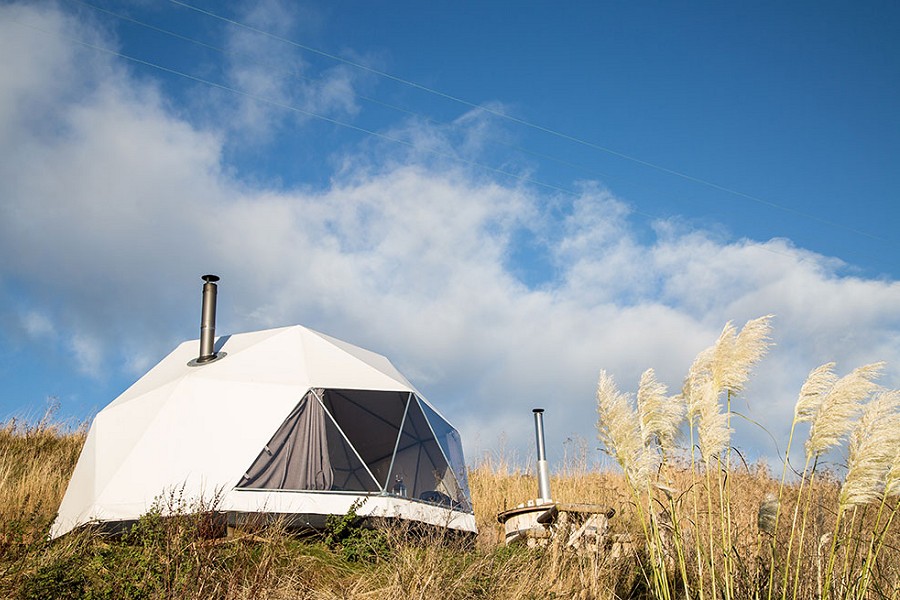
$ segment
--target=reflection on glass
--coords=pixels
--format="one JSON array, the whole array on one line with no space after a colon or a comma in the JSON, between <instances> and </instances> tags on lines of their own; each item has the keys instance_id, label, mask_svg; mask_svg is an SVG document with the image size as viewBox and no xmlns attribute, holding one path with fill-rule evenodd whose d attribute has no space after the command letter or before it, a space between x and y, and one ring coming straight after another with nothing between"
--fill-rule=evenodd
<instances>
[{"instance_id":1,"label":"reflection on glass","mask_svg":"<svg viewBox=\"0 0 900 600\"><path fill-rule=\"evenodd\" d=\"M433 432L457 479L468 504L471 505L471 500L460 434L425 402L418 398L420 405L432 428Z\"/></svg>"}]
</instances>

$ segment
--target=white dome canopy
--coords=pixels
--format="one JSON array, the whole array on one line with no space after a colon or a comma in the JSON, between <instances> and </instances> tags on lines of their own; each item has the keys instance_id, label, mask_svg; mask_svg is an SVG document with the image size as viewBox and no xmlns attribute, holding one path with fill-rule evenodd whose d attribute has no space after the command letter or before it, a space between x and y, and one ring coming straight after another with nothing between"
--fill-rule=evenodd
<instances>
[{"instance_id":1,"label":"white dome canopy","mask_svg":"<svg viewBox=\"0 0 900 600\"><path fill-rule=\"evenodd\" d=\"M95 417L50 534L55 538L85 523L135 520L155 506L153 502L170 492L198 500L215 498L215 509L224 512L266 512L305 515L344 514L355 500L366 498L358 514L410 519L474 533L475 529L459 434L385 357L300 326L225 336L216 341L217 360L196 366L197 341L183 343Z\"/></svg>"}]
</instances>

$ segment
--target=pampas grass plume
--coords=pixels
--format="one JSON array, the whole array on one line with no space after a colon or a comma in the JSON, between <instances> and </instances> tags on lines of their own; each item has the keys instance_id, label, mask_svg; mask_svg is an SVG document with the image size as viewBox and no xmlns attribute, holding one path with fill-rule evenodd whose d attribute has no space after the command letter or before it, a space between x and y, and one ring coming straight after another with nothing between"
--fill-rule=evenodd
<instances>
[{"instance_id":1,"label":"pampas grass plume","mask_svg":"<svg viewBox=\"0 0 900 600\"><path fill-rule=\"evenodd\" d=\"M858 424L851 435L848 447L848 471L840 491L839 502L840 510L878 500L885 487L887 478L897 453L898 444L900 444L900 415L896 412L900 406L900 391L893 390L879 393L866 406Z\"/></svg>"},{"instance_id":2,"label":"pampas grass plume","mask_svg":"<svg viewBox=\"0 0 900 600\"><path fill-rule=\"evenodd\" d=\"M821 401L812 420L812 425L806 444L807 458L820 456L829 449L839 444L844 437L849 433L865 399L880 388L873 382L881 373L885 363L879 362L860 367L838 380Z\"/></svg>"},{"instance_id":3,"label":"pampas grass plume","mask_svg":"<svg viewBox=\"0 0 900 600\"><path fill-rule=\"evenodd\" d=\"M801 388L795 408L795 422L808 422L813 420L826 396L831 391L838 379L833 370L835 366L835 362L829 362L812 370Z\"/></svg>"},{"instance_id":4,"label":"pampas grass plume","mask_svg":"<svg viewBox=\"0 0 900 600\"><path fill-rule=\"evenodd\" d=\"M699 415L701 406L709 392L712 377L711 372L711 366L714 358L715 346L703 350L698 354L691 366L684 382L682 394L686 407L688 420L691 424Z\"/></svg>"},{"instance_id":5,"label":"pampas grass plume","mask_svg":"<svg viewBox=\"0 0 900 600\"><path fill-rule=\"evenodd\" d=\"M900 443L894 451L892 463L886 478L885 496L891 497L900 495Z\"/></svg>"},{"instance_id":6,"label":"pampas grass plume","mask_svg":"<svg viewBox=\"0 0 900 600\"><path fill-rule=\"evenodd\" d=\"M710 380L701 390L700 395L698 433L698 439L701 455L704 461L708 462L726 448L730 441L732 430L728 425L728 415L721 412L718 400L718 391Z\"/></svg>"},{"instance_id":7,"label":"pampas grass plume","mask_svg":"<svg viewBox=\"0 0 900 600\"><path fill-rule=\"evenodd\" d=\"M635 488L642 489L648 485L652 459L651 454L644 445L640 421L630 402L627 394L619 392L613 378L604 371L601 371L597 390L598 436L611 454L615 457Z\"/></svg>"},{"instance_id":8,"label":"pampas grass plume","mask_svg":"<svg viewBox=\"0 0 900 600\"><path fill-rule=\"evenodd\" d=\"M686 402L688 418L691 424L698 418L698 438L702 457L707 461L727 447L732 431L728 425L728 415L722 413L718 398L722 392L737 393L743 389L752 368L765 354L771 342L769 337L772 315L767 315L747 322L739 334L730 322L725 325L715 345L701 352L692 364L684 385L682 394Z\"/></svg>"},{"instance_id":9,"label":"pampas grass plume","mask_svg":"<svg viewBox=\"0 0 900 600\"><path fill-rule=\"evenodd\" d=\"M677 439L680 424L683 418L684 410L683 404L678 397L668 397L666 385L657 381L653 369L647 369L641 376L637 397L637 403L643 442L648 448L656 440L663 451L668 452L673 448Z\"/></svg>"},{"instance_id":10,"label":"pampas grass plume","mask_svg":"<svg viewBox=\"0 0 900 600\"><path fill-rule=\"evenodd\" d=\"M719 384L722 389L735 393L742 391L748 379L752 367L764 357L771 343L770 337L772 315L767 315L747 322L738 334L734 337L732 342L724 346L725 353L721 356L717 356L716 365L719 372Z\"/></svg>"},{"instance_id":11,"label":"pampas grass plume","mask_svg":"<svg viewBox=\"0 0 900 600\"><path fill-rule=\"evenodd\" d=\"M712 379L717 392L723 389L726 376L725 371L731 361L735 353L735 345L737 336L737 332L732 322L728 321L724 327L719 337L714 345L711 349L711 354L708 365L709 373L708 377Z\"/></svg>"},{"instance_id":12,"label":"pampas grass plume","mask_svg":"<svg viewBox=\"0 0 900 600\"><path fill-rule=\"evenodd\" d=\"M757 522L758 530L771 536L775 536L775 530L779 508L779 501L776 495L770 493L766 495L763 501L759 506Z\"/></svg>"}]
</instances>

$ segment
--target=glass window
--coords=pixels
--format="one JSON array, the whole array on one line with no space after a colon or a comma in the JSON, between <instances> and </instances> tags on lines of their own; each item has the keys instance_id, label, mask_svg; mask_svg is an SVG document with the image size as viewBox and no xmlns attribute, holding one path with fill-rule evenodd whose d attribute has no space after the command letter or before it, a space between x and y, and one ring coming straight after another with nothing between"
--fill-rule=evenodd
<instances>
[{"instance_id":1,"label":"glass window","mask_svg":"<svg viewBox=\"0 0 900 600\"><path fill-rule=\"evenodd\" d=\"M468 504L471 505L471 500L461 439L458 431L454 428L423 400L417 399L433 430L435 436L446 458L449 462L454 472Z\"/></svg>"},{"instance_id":2,"label":"glass window","mask_svg":"<svg viewBox=\"0 0 900 600\"><path fill-rule=\"evenodd\" d=\"M409 407L398 446L391 475L391 482L388 492L463 510L470 510L470 502L461 489L417 402L412 402Z\"/></svg>"}]
</instances>

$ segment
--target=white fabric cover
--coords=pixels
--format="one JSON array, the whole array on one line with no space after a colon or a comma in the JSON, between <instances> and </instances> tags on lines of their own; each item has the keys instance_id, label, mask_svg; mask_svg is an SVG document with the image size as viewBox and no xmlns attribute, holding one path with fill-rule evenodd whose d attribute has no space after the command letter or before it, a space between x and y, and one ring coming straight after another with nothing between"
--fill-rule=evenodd
<instances>
[{"instance_id":1,"label":"white fabric cover","mask_svg":"<svg viewBox=\"0 0 900 600\"><path fill-rule=\"evenodd\" d=\"M264 493L234 489L249 466L310 388L409 391L421 396L385 357L300 326L220 337L215 347L226 357L201 366L188 366L198 353L199 341L184 342L96 416L50 533L55 538L87 522L137 519L152 507L156 499L172 494L189 500L218 498L218 510L307 512L317 514L344 513L349 497L323 493ZM423 511L431 516L419 520L437 519L434 507L398 509L394 500L390 510L408 518ZM452 528L475 531L473 516L445 517ZM359 513L377 513L382 502L370 502Z\"/></svg>"}]
</instances>

